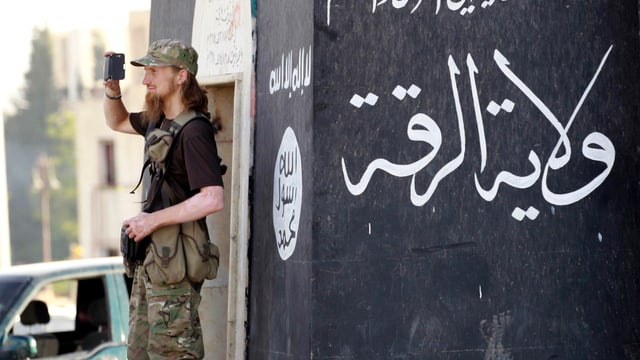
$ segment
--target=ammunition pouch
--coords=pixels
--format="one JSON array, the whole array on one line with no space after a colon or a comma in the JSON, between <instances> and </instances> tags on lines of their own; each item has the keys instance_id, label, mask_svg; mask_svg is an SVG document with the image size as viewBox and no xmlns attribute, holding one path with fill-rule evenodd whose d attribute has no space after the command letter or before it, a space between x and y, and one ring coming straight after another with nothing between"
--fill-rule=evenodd
<instances>
[{"instance_id":1,"label":"ammunition pouch","mask_svg":"<svg viewBox=\"0 0 640 360\"><path fill-rule=\"evenodd\" d=\"M202 220L167 226L157 229L151 236L150 248L146 255L143 265L152 284L175 284L187 280L192 283L199 283L207 279L214 279L217 275L219 260L219 250L217 246L209 241L206 223Z\"/></svg>"}]
</instances>

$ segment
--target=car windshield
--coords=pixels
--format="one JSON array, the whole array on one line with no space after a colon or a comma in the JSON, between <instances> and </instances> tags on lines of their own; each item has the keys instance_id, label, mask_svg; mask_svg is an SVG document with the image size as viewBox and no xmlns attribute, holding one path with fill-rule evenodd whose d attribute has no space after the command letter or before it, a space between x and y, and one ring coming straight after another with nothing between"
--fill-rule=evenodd
<instances>
[{"instance_id":1,"label":"car windshield","mask_svg":"<svg viewBox=\"0 0 640 360\"><path fill-rule=\"evenodd\" d=\"M8 310L19 297L18 295L27 286L29 282L29 278L13 278L11 279L0 279L0 319L3 319L5 317Z\"/></svg>"}]
</instances>

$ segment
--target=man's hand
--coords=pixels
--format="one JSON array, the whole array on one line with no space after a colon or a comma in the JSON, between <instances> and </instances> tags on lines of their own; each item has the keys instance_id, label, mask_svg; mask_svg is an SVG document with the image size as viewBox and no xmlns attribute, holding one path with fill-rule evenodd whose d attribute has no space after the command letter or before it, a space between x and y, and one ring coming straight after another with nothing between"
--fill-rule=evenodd
<instances>
[{"instance_id":1,"label":"man's hand","mask_svg":"<svg viewBox=\"0 0 640 360\"><path fill-rule=\"evenodd\" d=\"M141 212L136 216L126 220L122 224L127 228L126 231L127 236L137 242L142 240L149 235L155 230L155 226L152 221L153 217L150 213Z\"/></svg>"},{"instance_id":2,"label":"man's hand","mask_svg":"<svg viewBox=\"0 0 640 360\"><path fill-rule=\"evenodd\" d=\"M184 201L178 204L150 213L141 212L136 216L124 221L123 224L126 228L126 234L136 242L141 241L160 227L192 221L205 217L210 214L220 211L224 205L224 190L222 186L207 186L200 189L198 193Z\"/></svg>"},{"instance_id":3,"label":"man's hand","mask_svg":"<svg viewBox=\"0 0 640 360\"><path fill-rule=\"evenodd\" d=\"M121 91L119 83L119 80L115 80L109 79L102 82L105 87L105 90L106 94L112 97L115 97L121 95ZM106 51L103 55L105 58L110 56L116 52L110 51Z\"/></svg>"}]
</instances>

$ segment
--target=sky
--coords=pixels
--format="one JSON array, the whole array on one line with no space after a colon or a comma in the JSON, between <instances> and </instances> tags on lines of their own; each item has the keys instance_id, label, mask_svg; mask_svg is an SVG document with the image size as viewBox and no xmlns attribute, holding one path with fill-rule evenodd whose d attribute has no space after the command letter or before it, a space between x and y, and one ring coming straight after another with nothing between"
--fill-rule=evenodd
<instances>
[{"instance_id":1,"label":"sky","mask_svg":"<svg viewBox=\"0 0 640 360\"><path fill-rule=\"evenodd\" d=\"M3 1L0 7L0 29L3 51L3 56L1 60L1 68L4 72L0 81L0 112L12 111L12 100L18 98L24 82L24 75L28 69L31 49L32 32L35 27L42 28L46 26L53 32L65 32L73 30L90 30L94 28L123 28L128 20L128 11L149 9L151 0L114 0L104 1L82 0L19 0L17 1Z\"/></svg>"}]
</instances>

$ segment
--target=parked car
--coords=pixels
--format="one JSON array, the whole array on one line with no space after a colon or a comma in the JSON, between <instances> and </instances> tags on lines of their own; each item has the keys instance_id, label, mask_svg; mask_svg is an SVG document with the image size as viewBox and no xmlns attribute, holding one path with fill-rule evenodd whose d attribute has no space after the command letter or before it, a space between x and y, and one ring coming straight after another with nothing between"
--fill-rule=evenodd
<instances>
[{"instance_id":1,"label":"parked car","mask_svg":"<svg viewBox=\"0 0 640 360\"><path fill-rule=\"evenodd\" d=\"M124 273L121 256L89 259L59 261L8 267L0 270L0 360L41 358L54 359L126 359L126 339L128 332L128 308L131 283Z\"/></svg>"}]
</instances>

